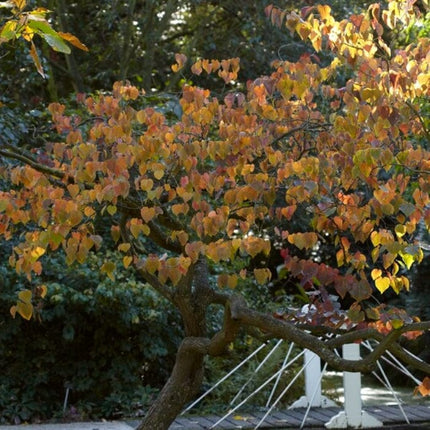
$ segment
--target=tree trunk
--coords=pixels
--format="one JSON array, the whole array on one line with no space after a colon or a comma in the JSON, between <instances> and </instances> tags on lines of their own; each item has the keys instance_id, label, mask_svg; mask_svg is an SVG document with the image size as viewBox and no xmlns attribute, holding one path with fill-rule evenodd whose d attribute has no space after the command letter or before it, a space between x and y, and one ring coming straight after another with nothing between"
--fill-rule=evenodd
<instances>
[{"instance_id":1,"label":"tree trunk","mask_svg":"<svg viewBox=\"0 0 430 430\"><path fill-rule=\"evenodd\" d=\"M171 299L182 316L184 327L185 337L178 349L173 370L167 382L157 398L150 408L142 423L138 426L137 430L166 430L181 412L186 404L195 398L202 385L204 373L204 358L207 354L216 355L224 351L226 346L237 333L237 328L230 318L230 308L225 316L224 328L211 339L207 338L206 315L208 306L214 297L214 293L209 284L209 274L206 260L201 259L189 270L176 287L175 293ZM158 283L154 281L153 286L159 289Z\"/></svg>"},{"instance_id":2,"label":"tree trunk","mask_svg":"<svg viewBox=\"0 0 430 430\"><path fill-rule=\"evenodd\" d=\"M73 51L72 49L71 53L65 56L67 67L71 80L73 87L76 92L84 92L85 90L82 77L79 71L77 62L74 55ZM66 4L64 0L57 0L58 7L59 27L62 32L67 32L68 30L67 15L66 10L67 12Z\"/></svg>"},{"instance_id":3,"label":"tree trunk","mask_svg":"<svg viewBox=\"0 0 430 430\"><path fill-rule=\"evenodd\" d=\"M204 367L203 365L206 352L205 344L210 340L202 338L191 338L189 337L184 339L178 351L174 368L170 377L160 394L149 410L144 420L137 428L137 430L166 430L180 413L183 409L185 404L192 400L198 392L201 386L203 379Z\"/></svg>"}]
</instances>

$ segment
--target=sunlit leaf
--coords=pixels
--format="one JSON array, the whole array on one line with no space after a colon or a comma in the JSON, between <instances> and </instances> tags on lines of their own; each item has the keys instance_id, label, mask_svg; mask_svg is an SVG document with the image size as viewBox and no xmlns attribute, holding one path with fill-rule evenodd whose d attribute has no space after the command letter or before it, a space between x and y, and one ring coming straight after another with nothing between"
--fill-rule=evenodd
<instances>
[{"instance_id":1,"label":"sunlit leaf","mask_svg":"<svg viewBox=\"0 0 430 430\"><path fill-rule=\"evenodd\" d=\"M16 30L17 28L17 22L15 21L7 21L0 31L0 43L11 40L17 36Z\"/></svg>"},{"instance_id":2,"label":"sunlit leaf","mask_svg":"<svg viewBox=\"0 0 430 430\"><path fill-rule=\"evenodd\" d=\"M387 277L380 277L375 280L375 285L381 294L385 292L390 286L390 279Z\"/></svg>"},{"instance_id":3,"label":"sunlit leaf","mask_svg":"<svg viewBox=\"0 0 430 430\"><path fill-rule=\"evenodd\" d=\"M426 376L423 380L421 384L415 389L415 393L419 393L423 396L429 396L430 394L430 378Z\"/></svg>"},{"instance_id":4,"label":"sunlit leaf","mask_svg":"<svg viewBox=\"0 0 430 430\"><path fill-rule=\"evenodd\" d=\"M85 51L89 51L88 47L83 44L77 37L72 34L68 33L58 32L58 35L63 39L70 43L74 46L80 49Z\"/></svg>"},{"instance_id":5,"label":"sunlit leaf","mask_svg":"<svg viewBox=\"0 0 430 430\"><path fill-rule=\"evenodd\" d=\"M56 51L68 54L71 52L70 48L64 41L61 37L50 25L47 21L41 21L35 20L37 21L30 21L28 24L29 27L35 31Z\"/></svg>"}]
</instances>

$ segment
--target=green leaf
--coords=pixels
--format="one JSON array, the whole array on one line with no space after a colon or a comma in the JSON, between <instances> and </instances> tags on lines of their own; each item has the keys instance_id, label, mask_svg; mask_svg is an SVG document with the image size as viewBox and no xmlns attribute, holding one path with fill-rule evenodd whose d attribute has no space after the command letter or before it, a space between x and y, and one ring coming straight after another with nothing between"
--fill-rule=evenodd
<instances>
[{"instance_id":1,"label":"green leaf","mask_svg":"<svg viewBox=\"0 0 430 430\"><path fill-rule=\"evenodd\" d=\"M30 12L27 16L29 21L46 21L46 14L50 13L51 11L45 8L40 7Z\"/></svg>"},{"instance_id":2,"label":"green leaf","mask_svg":"<svg viewBox=\"0 0 430 430\"><path fill-rule=\"evenodd\" d=\"M3 212L7 207L9 203L8 200L4 199L5 200L0 200L0 212Z\"/></svg>"},{"instance_id":3,"label":"green leaf","mask_svg":"<svg viewBox=\"0 0 430 430\"><path fill-rule=\"evenodd\" d=\"M55 51L60 52L67 54L70 54L71 50L69 46L61 39L61 37L57 35L55 36L47 34L41 34L41 35L46 41Z\"/></svg>"},{"instance_id":4,"label":"green leaf","mask_svg":"<svg viewBox=\"0 0 430 430\"><path fill-rule=\"evenodd\" d=\"M70 47L66 44L60 35L51 27L47 21L35 20L29 20L28 26L38 34L56 51L64 53L68 55L71 51Z\"/></svg>"},{"instance_id":5,"label":"green leaf","mask_svg":"<svg viewBox=\"0 0 430 430\"><path fill-rule=\"evenodd\" d=\"M0 33L0 43L11 40L12 39L16 37L16 32L17 22L15 21L8 21L3 27Z\"/></svg>"}]
</instances>

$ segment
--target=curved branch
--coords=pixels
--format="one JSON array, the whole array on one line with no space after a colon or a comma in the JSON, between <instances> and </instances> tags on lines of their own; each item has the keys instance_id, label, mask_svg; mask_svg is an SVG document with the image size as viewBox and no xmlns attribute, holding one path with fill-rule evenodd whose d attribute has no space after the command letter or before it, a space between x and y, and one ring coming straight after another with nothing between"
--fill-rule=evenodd
<instances>
[{"instance_id":1,"label":"curved branch","mask_svg":"<svg viewBox=\"0 0 430 430\"><path fill-rule=\"evenodd\" d=\"M367 356L360 360L347 360L340 357L327 345L327 343L287 322L277 319L272 316L251 309L244 305L243 299L239 300L233 296L232 301L232 318L237 320L241 325L255 327L259 329L264 333L269 333L278 338L282 338L293 342L302 347L310 350L314 352L336 370L343 371L369 373L374 369L376 362L381 356L402 334L402 330L393 330L386 336L382 338L378 346ZM352 340L348 337L344 337L345 342ZM376 333L369 331L369 336ZM364 331L359 334L363 337Z\"/></svg>"},{"instance_id":2,"label":"curved branch","mask_svg":"<svg viewBox=\"0 0 430 430\"><path fill-rule=\"evenodd\" d=\"M15 152L11 152L6 150L0 149L0 155L1 155L9 159L14 159L23 163L42 173L60 179L64 179L66 176L66 172L46 166L41 164L35 160L29 157Z\"/></svg>"},{"instance_id":3,"label":"curved branch","mask_svg":"<svg viewBox=\"0 0 430 430\"><path fill-rule=\"evenodd\" d=\"M166 285L162 284L158 279L156 276L152 275L144 269L142 268L136 267L137 273L152 287L157 291L164 297L171 302L173 302L173 290Z\"/></svg>"},{"instance_id":4,"label":"curved branch","mask_svg":"<svg viewBox=\"0 0 430 430\"><path fill-rule=\"evenodd\" d=\"M430 365L418 358L412 355L398 344L394 343L388 347L388 350L400 360L405 363L426 374L430 375Z\"/></svg>"},{"instance_id":5,"label":"curved branch","mask_svg":"<svg viewBox=\"0 0 430 430\"><path fill-rule=\"evenodd\" d=\"M150 232L148 236L153 242L162 248L166 250L180 254L183 250L183 248L178 241L169 240L169 238L165 235L161 229L153 220L148 223L148 227L150 228Z\"/></svg>"}]
</instances>

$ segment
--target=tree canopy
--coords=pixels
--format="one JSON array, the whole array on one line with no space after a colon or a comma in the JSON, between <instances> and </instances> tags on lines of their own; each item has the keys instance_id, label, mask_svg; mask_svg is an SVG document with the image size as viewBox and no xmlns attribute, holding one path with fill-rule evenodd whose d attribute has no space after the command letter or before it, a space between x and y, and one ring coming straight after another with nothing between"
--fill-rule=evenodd
<instances>
[{"instance_id":1,"label":"tree canopy","mask_svg":"<svg viewBox=\"0 0 430 430\"><path fill-rule=\"evenodd\" d=\"M336 370L369 372L385 350L428 375L430 366L408 355L398 343L402 336L415 337L430 328L430 322L422 322L398 308L392 308L376 298L376 293L410 291L410 267L424 259L418 229L430 229L430 154L429 150L430 38L420 37L403 47L391 46L387 33L421 22L415 2L389 1L386 8L374 3L365 12L337 21L327 5L310 6L291 13L269 5L265 12L274 24L297 34L313 48L295 61L275 61L272 74L247 81L242 92L236 88L241 59L199 59L190 65L186 56L178 53L171 71L190 77L218 76L227 88L224 96L214 96L211 91L186 82L175 109L168 110L150 105L150 95L127 82L116 82L111 93L102 92L89 96L78 95L77 102L84 114L79 116L62 103L52 103L49 108L58 139L35 151L18 148L1 139L0 235L9 240L25 229L8 262L33 281L42 273L45 255L63 249L68 264L85 261L91 251L103 256L104 246L94 223L102 213L108 222L116 249L123 253L122 266L135 268L140 277L180 311L185 333L171 377L140 428L167 428L186 402L195 395L202 381L204 355L222 355L241 329L261 338L279 337L316 352ZM282 255L284 272L304 290L309 304L307 312L289 307L276 314L253 309L245 301L239 289L250 277L257 284L267 285L275 274L268 267L268 255L275 251ZM333 350L341 345L363 339L375 339L379 346L358 362L340 358ZM22 291L12 312L30 319L33 313L32 299L45 295L43 284L31 291ZM206 318L212 305L224 307L224 325L213 337L207 335ZM116 263L106 257L99 270L115 280ZM419 388L422 393L428 394L428 377ZM335 255L335 259L324 258L324 253Z\"/></svg>"}]
</instances>

